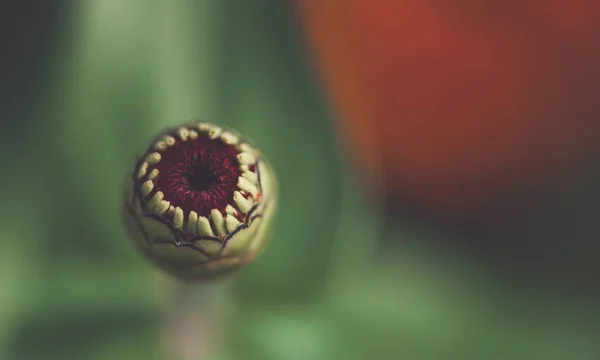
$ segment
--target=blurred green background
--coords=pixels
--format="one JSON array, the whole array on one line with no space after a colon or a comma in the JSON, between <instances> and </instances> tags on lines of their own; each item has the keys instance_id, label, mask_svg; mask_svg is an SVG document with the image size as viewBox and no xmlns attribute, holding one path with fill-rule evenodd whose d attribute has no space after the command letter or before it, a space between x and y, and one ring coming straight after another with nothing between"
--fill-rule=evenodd
<instances>
[{"instance_id":1,"label":"blurred green background","mask_svg":"<svg viewBox=\"0 0 600 360\"><path fill-rule=\"evenodd\" d=\"M133 249L122 230L119 216L122 177L140 150L158 130L196 117L233 127L259 144L275 167L281 184L280 209L272 242L261 258L235 276L226 292L212 300L198 300L199 312L225 322L214 329L205 324L203 332L219 332L222 341L210 353L188 357L202 359L600 359L600 312L590 288L555 286L552 279L521 279L518 271L501 271L476 257L463 237L405 217L392 217L363 196L343 151L304 50L289 4L283 1L233 1L86 0L17 2L3 10L2 33L3 80L1 85L4 206L0 207L0 359L177 359L161 351L166 317L179 302L161 294L171 288ZM592 226L598 207L577 211L577 220L566 220L589 237L600 233ZM530 229L521 229L521 236L542 236L555 231L550 218ZM588 198L584 193L555 217L567 216L583 206L577 199ZM597 274L582 272L573 276L588 285L596 284ZM598 249L581 251L596 263ZM188 341L202 344L203 333ZM582 211L587 221L579 225Z\"/></svg>"}]
</instances>

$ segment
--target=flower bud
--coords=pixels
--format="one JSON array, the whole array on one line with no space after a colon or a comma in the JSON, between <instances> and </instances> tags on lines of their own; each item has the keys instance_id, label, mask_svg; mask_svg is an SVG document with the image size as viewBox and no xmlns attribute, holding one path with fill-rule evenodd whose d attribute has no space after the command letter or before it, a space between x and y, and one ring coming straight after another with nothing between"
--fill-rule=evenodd
<instances>
[{"instance_id":1,"label":"flower bud","mask_svg":"<svg viewBox=\"0 0 600 360\"><path fill-rule=\"evenodd\" d=\"M208 123L196 123L169 129L158 135L127 176L124 186L124 207L123 215L126 232L136 246L151 263L177 277L192 280L206 280L230 273L251 262L265 247L268 241L269 228L275 212L277 199L277 185L274 173L260 151L236 132Z\"/></svg>"}]
</instances>

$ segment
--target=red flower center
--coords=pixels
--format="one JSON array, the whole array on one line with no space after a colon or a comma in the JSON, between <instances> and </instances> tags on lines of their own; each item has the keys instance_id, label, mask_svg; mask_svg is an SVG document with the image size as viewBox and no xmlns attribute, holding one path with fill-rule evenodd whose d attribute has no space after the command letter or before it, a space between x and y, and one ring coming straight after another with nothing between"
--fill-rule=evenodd
<instances>
[{"instance_id":1,"label":"red flower center","mask_svg":"<svg viewBox=\"0 0 600 360\"><path fill-rule=\"evenodd\" d=\"M165 200L169 201L172 206L179 207L186 213L194 211L200 216L209 216L212 209L219 209L224 215L226 206L233 202L233 195L237 187L237 182L241 172L237 158L238 151L234 146L225 144L218 138L213 140L206 134L201 133L195 140L189 139L183 142L179 141L162 153L161 160L154 166L160 173L155 189L163 192Z\"/></svg>"}]
</instances>

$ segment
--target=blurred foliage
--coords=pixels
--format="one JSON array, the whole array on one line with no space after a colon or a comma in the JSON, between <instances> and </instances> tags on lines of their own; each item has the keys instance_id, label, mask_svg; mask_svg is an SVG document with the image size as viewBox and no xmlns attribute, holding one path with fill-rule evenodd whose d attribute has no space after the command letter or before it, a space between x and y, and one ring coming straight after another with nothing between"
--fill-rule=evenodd
<instances>
[{"instance_id":1,"label":"blurred foliage","mask_svg":"<svg viewBox=\"0 0 600 360\"><path fill-rule=\"evenodd\" d=\"M466 255L431 245L445 235L400 222L384 230L380 210L362 198L345 161L295 27L292 9L283 1L193 1L91 0L56 4L52 7L36 1L10 14L24 24L15 27L29 36L5 35L5 73L19 79L3 84L2 133L5 206L1 207L0 276L0 359L158 359L157 341L162 313L152 269L133 249L122 231L120 220L121 181L132 161L153 134L167 126L197 117L233 127L259 143L275 167L281 184L280 211L272 244L257 261L234 277L234 320L219 359L597 359L600 354L598 308L584 297L512 282L487 272ZM379 245L381 239L402 239L384 247Z\"/></svg>"}]
</instances>

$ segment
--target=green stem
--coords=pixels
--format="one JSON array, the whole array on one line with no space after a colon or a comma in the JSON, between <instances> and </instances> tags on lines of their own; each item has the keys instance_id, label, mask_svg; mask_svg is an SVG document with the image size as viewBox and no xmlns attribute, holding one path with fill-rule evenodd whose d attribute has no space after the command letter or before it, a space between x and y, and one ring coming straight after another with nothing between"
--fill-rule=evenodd
<instances>
[{"instance_id":1,"label":"green stem","mask_svg":"<svg viewBox=\"0 0 600 360\"><path fill-rule=\"evenodd\" d=\"M170 360L202 360L220 350L225 330L232 317L233 309L230 293L231 289L231 280L226 280L215 283L191 283L174 280L164 283L160 288L164 295L163 302L165 318L161 331L161 344L164 358Z\"/></svg>"}]
</instances>

